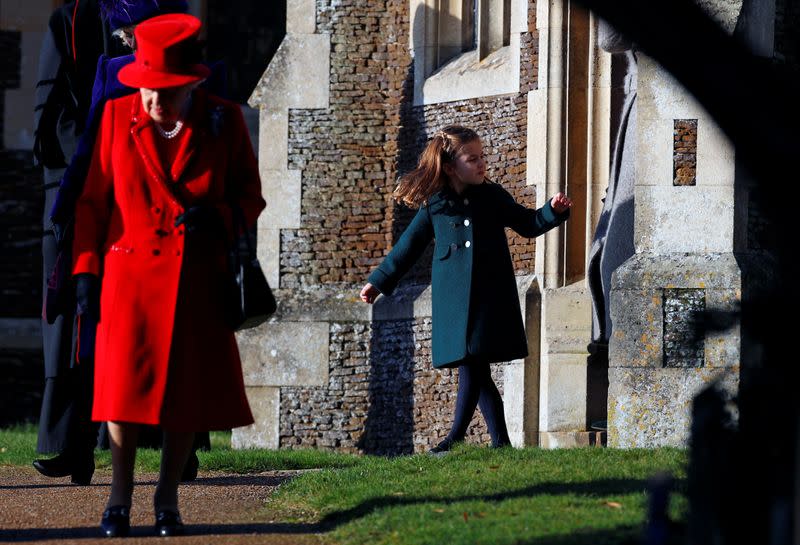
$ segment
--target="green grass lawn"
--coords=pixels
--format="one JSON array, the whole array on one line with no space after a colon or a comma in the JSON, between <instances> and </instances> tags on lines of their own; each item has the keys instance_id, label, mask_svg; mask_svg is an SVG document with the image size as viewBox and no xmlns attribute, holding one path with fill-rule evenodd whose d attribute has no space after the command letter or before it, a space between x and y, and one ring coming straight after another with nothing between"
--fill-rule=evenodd
<instances>
[{"instance_id":1,"label":"green grass lawn","mask_svg":"<svg viewBox=\"0 0 800 545\"><path fill-rule=\"evenodd\" d=\"M677 490L670 507L672 519L682 521L686 510L685 489L686 451L674 449L634 450L626 451L594 448L566 450L512 449L491 450L487 448L464 447L441 460L423 455L392 459L365 457L354 467L305 474L281 487L267 506L271 516L288 520L320 523L336 542L347 544L524 544L600 544L639 543L646 514L646 487L648 478L659 471L668 471L677 479Z\"/></svg>"},{"instance_id":2,"label":"green grass lawn","mask_svg":"<svg viewBox=\"0 0 800 545\"><path fill-rule=\"evenodd\" d=\"M588 545L640 543L645 518L647 480L658 471L669 471L676 479L676 490L669 509L673 520L684 521L686 508L685 485L686 452L678 449L622 450L595 448L563 450L515 449L492 449L466 446L441 459L423 455L392 458L342 455L323 451L266 451L260 450L232 451L229 446L229 434L212 434L212 451L199 453L202 470L221 470L243 473L282 469L323 468L303 474L281 486L264 507L264 520L313 523L333 542L343 544L495 544ZM27 427L0 431L0 464L28 465L34 456L35 429ZM140 470L157 470L159 452L143 450L137 461ZM99 465L108 466L108 453L99 453Z\"/></svg>"},{"instance_id":3,"label":"green grass lawn","mask_svg":"<svg viewBox=\"0 0 800 545\"><path fill-rule=\"evenodd\" d=\"M266 450L233 450L230 446L230 432L211 432L211 451L199 451L198 456L202 470L241 473L254 473L272 470L327 468L338 468L356 465L359 461L359 457L326 451L308 449L291 451L287 450L272 451ZM16 465L29 466L34 459L46 456L36 454L36 428L31 425L0 429L0 465ZM158 472L160 459L160 450L148 449L139 449L137 453L136 472L146 471ZM111 468L111 452L98 450L96 454L96 468Z\"/></svg>"}]
</instances>

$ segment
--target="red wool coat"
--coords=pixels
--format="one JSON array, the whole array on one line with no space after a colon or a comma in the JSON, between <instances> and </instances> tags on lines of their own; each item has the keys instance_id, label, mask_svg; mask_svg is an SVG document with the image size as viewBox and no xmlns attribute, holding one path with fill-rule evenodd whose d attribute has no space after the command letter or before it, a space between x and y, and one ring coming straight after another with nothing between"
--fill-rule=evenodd
<instances>
[{"instance_id":1,"label":"red wool coat","mask_svg":"<svg viewBox=\"0 0 800 545\"><path fill-rule=\"evenodd\" d=\"M92 273L102 277L99 319L95 352L94 420L159 424L170 430L195 431L230 428L249 424L253 421L245 395L240 360L234 334L224 323L221 287L226 269L226 243L221 234L197 231L185 234L183 226L174 227L175 218L193 204L215 205L230 226L230 209L226 202L226 191L238 201L250 226L264 207L257 164L239 106L196 89L175 161L163 166L157 146L160 138L149 115L144 111L139 93L109 101L105 107L92 161L82 195L76 205L73 273Z\"/></svg>"}]
</instances>

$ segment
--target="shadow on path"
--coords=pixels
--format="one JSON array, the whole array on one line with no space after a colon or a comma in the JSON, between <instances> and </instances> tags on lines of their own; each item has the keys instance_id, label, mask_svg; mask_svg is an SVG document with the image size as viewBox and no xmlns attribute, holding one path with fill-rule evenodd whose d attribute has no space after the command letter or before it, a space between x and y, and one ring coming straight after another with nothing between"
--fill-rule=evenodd
<instances>
[{"instance_id":1,"label":"shadow on path","mask_svg":"<svg viewBox=\"0 0 800 545\"><path fill-rule=\"evenodd\" d=\"M320 532L319 524L257 523L242 523L240 524L228 524L186 525L187 536L239 535L254 534L263 535L276 534L311 534ZM89 527L55 528L0 529L0 542L26 542L46 540L79 539L97 539L101 537L99 528L95 526ZM132 526L130 538L155 538L152 525Z\"/></svg>"}]
</instances>

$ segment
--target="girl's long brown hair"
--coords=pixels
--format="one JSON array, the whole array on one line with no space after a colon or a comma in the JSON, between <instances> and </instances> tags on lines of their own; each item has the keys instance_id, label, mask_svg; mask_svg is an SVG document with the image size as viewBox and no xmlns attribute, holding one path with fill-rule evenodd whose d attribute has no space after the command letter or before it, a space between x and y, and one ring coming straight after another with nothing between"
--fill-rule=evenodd
<instances>
[{"instance_id":1,"label":"girl's long brown hair","mask_svg":"<svg viewBox=\"0 0 800 545\"><path fill-rule=\"evenodd\" d=\"M453 162L461 148L466 144L479 138L478 134L473 130L462 126L450 125L436 132L420 156L418 164L415 169L401 177L393 195L396 200L414 208L418 207L443 188L447 182L447 177L443 169L443 164Z\"/></svg>"}]
</instances>

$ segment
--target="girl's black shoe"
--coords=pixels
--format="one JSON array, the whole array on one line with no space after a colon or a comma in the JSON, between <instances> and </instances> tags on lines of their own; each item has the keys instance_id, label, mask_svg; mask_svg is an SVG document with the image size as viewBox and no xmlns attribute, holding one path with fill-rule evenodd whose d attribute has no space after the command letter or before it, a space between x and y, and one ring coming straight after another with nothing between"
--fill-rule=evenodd
<instances>
[{"instance_id":1,"label":"girl's black shoe","mask_svg":"<svg viewBox=\"0 0 800 545\"><path fill-rule=\"evenodd\" d=\"M130 531L130 518L129 507L125 506L113 506L106 509L103 514L101 521L101 529L106 537L124 537L129 535Z\"/></svg>"},{"instance_id":2,"label":"girl's black shoe","mask_svg":"<svg viewBox=\"0 0 800 545\"><path fill-rule=\"evenodd\" d=\"M155 529L156 535L164 537L183 535L185 531L180 515L176 512L165 509L163 510L159 510L156 514Z\"/></svg>"},{"instance_id":3,"label":"girl's black shoe","mask_svg":"<svg viewBox=\"0 0 800 545\"><path fill-rule=\"evenodd\" d=\"M437 445L428 451L428 454L439 457L446 455L459 441L452 440L448 438L446 438Z\"/></svg>"}]
</instances>

